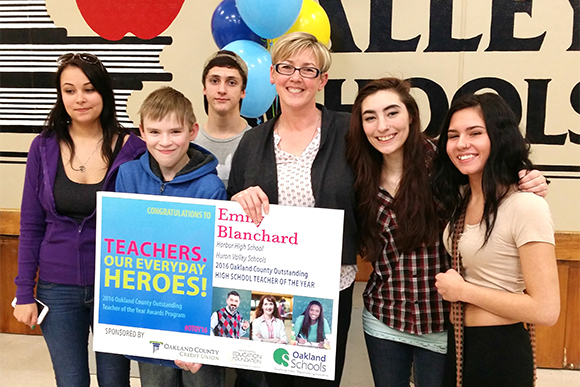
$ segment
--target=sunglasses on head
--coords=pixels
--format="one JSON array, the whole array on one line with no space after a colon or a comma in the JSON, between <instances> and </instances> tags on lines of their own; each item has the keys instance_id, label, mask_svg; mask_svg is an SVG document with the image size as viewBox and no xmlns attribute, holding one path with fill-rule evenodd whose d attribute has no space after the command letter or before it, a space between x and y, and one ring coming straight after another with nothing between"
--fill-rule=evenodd
<instances>
[{"instance_id":1,"label":"sunglasses on head","mask_svg":"<svg viewBox=\"0 0 580 387\"><path fill-rule=\"evenodd\" d=\"M57 66L61 66L66 64L77 58L85 63L93 65L101 63L98 57L92 54L88 53L67 53L60 56L57 60Z\"/></svg>"}]
</instances>

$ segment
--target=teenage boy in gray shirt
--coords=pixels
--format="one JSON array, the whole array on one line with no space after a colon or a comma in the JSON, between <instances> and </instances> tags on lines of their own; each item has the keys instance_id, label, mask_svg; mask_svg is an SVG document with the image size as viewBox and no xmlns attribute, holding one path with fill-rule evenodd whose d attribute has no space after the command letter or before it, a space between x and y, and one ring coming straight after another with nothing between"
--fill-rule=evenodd
<instances>
[{"instance_id":1,"label":"teenage boy in gray shirt","mask_svg":"<svg viewBox=\"0 0 580 387\"><path fill-rule=\"evenodd\" d=\"M209 120L201 127L195 142L210 151L217 157L219 164L217 168L219 177L227 187L232 158L244 132L251 128L240 115L242 101L246 94L247 76L247 65L238 55L233 52L225 50L221 50L208 57L202 75L204 103Z\"/></svg>"},{"instance_id":2,"label":"teenage boy in gray shirt","mask_svg":"<svg viewBox=\"0 0 580 387\"><path fill-rule=\"evenodd\" d=\"M205 148L214 154L218 160L218 176L227 188L231 164L233 156L244 133L252 127L240 115L241 104L246 95L247 75L248 71L246 63L236 53L226 50L220 50L210 56L206 61L202 74L202 79L204 99L204 103L208 117L207 121L199 130L195 143ZM262 387L267 386L264 376L261 372L240 369L236 369L236 387Z\"/></svg>"}]
</instances>

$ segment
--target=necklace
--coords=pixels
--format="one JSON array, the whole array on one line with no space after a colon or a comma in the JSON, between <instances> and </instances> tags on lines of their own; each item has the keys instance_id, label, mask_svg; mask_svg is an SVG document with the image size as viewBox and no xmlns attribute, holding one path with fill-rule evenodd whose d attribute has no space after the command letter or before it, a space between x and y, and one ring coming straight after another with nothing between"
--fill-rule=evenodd
<instances>
[{"instance_id":1,"label":"necklace","mask_svg":"<svg viewBox=\"0 0 580 387\"><path fill-rule=\"evenodd\" d=\"M70 161L69 164L72 170L83 173L87 170L85 166L91 158L95 153L98 148L99 144L103 141L102 137L96 144L95 148L91 154L86 160L83 164L78 157L75 152L75 157L78 161L80 165L78 169L74 168L74 167Z\"/></svg>"}]
</instances>

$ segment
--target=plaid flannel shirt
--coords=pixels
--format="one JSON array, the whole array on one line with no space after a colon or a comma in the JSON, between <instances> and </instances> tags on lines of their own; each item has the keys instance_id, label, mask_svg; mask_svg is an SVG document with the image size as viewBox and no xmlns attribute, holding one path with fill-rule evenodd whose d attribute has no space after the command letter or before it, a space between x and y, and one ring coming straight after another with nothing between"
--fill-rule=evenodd
<instances>
[{"instance_id":1,"label":"plaid flannel shirt","mask_svg":"<svg viewBox=\"0 0 580 387\"><path fill-rule=\"evenodd\" d=\"M382 252L378 260L374 262L374 270L371 275L363 295L366 308L378 319L390 327L407 333L419 335L444 331L444 321L449 309L448 305L438 293L435 287L435 275L446 270L450 267L450 260L440 237L437 242L430 246L423 245L410 253L403 253L398 250L394 240L394 234L398 228L396 215L393 210L393 198L386 190L379 188L379 211L377 220L381 229L380 233Z\"/></svg>"}]
</instances>

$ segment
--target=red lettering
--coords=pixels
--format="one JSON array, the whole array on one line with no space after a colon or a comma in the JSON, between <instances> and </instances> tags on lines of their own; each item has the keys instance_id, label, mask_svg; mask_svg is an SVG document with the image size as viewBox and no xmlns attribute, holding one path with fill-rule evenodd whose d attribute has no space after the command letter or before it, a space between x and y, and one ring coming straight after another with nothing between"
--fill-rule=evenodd
<instances>
[{"instance_id":1,"label":"red lettering","mask_svg":"<svg viewBox=\"0 0 580 387\"><path fill-rule=\"evenodd\" d=\"M179 248L179 259L181 260L186 259L184 260L189 260L189 254L188 256L189 251L189 247L184 245L180 245ZM185 255L185 259L184 257Z\"/></svg>"},{"instance_id":2,"label":"red lettering","mask_svg":"<svg viewBox=\"0 0 580 387\"><path fill-rule=\"evenodd\" d=\"M173 244L168 244L168 259L175 259L177 258L176 254L177 250L177 245Z\"/></svg>"},{"instance_id":3,"label":"red lettering","mask_svg":"<svg viewBox=\"0 0 580 387\"><path fill-rule=\"evenodd\" d=\"M161 258L165 258L165 245L166 244L162 243L160 248L159 248L157 243L153 243L153 256L156 257L157 257L157 253L161 253Z\"/></svg>"},{"instance_id":4,"label":"red lettering","mask_svg":"<svg viewBox=\"0 0 580 387\"><path fill-rule=\"evenodd\" d=\"M219 208L219 216L218 220L222 220L227 221L228 219L228 214L227 209L223 208Z\"/></svg>"},{"instance_id":5,"label":"red lettering","mask_svg":"<svg viewBox=\"0 0 580 387\"><path fill-rule=\"evenodd\" d=\"M114 242L114 239L106 238L104 238L104 240L107 244L107 253L111 253L111 243Z\"/></svg>"},{"instance_id":6,"label":"red lettering","mask_svg":"<svg viewBox=\"0 0 580 387\"><path fill-rule=\"evenodd\" d=\"M121 250L125 248L124 242L125 244L125 240L117 240L116 247L116 253L119 254L125 254L124 250Z\"/></svg>"},{"instance_id":7,"label":"red lettering","mask_svg":"<svg viewBox=\"0 0 580 387\"><path fill-rule=\"evenodd\" d=\"M265 229L262 229L262 236L261 241L264 242L270 242L270 235L268 234L266 234Z\"/></svg>"},{"instance_id":8,"label":"red lettering","mask_svg":"<svg viewBox=\"0 0 580 387\"><path fill-rule=\"evenodd\" d=\"M141 255L143 255L145 257L150 257L151 255L152 254L147 254L144 249L146 245L147 246L150 246L151 244L151 242L145 242L141 244L140 249Z\"/></svg>"},{"instance_id":9,"label":"red lettering","mask_svg":"<svg viewBox=\"0 0 580 387\"><path fill-rule=\"evenodd\" d=\"M127 255L128 254L134 253L135 255L139 255L137 245L135 241L130 241L129 247L127 251Z\"/></svg>"},{"instance_id":10,"label":"red lettering","mask_svg":"<svg viewBox=\"0 0 580 387\"><path fill-rule=\"evenodd\" d=\"M197 251L201 249L201 247L200 246L196 246L192 248L192 252L195 256L196 257L191 259L194 261L198 261L203 258L202 257L200 253Z\"/></svg>"}]
</instances>

